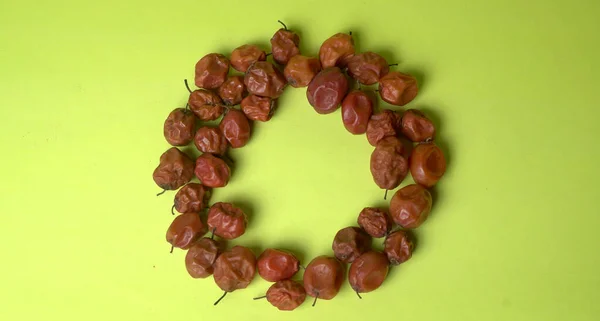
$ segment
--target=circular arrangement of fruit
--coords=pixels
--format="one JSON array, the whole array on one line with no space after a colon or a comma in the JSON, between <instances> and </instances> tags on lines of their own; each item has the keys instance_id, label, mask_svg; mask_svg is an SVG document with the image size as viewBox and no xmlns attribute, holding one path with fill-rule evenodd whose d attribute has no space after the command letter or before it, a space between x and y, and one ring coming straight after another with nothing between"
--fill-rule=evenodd
<instances>
[{"instance_id":1,"label":"circular arrangement of fruit","mask_svg":"<svg viewBox=\"0 0 600 321\"><path fill-rule=\"evenodd\" d=\"M293 310L305 301L306 295L314 297L313 307L318 299L329 300L336 296L346 275L351 287L358 294L375 290L384 282L390 267L401 264L410 259L414 248L414 240L410 230L418 227L428 218L432 205L432 196L428 190L438 182L446 171L446 161L442 151L435 143L435 125L423 113L415 109L407 109L402 112L387 109L377 110L377 95L391 105L404 106L413 100L418 92L417 81L412 75L390 70L391 65L381 56L373 52L356 52L352 33L338 33L325 40L320 48L318 58L300 55L299 36L284 25L271 38L271 53L267 53L256 45L248 44L234 49L229 57L216 53L206 54L195 65L195 85L200 88L192 91L186 81L189 96L188 105L171 111L164 123L164 138L173 146L186 146L192 142L202 154L194 160L176 147L172 147L161 155L159 164L153 174L154 181L163 191L179 189L174 197L173 214L180 211L166 231L166 240L175 248L187 250L185 265L192 278L206 278L212 275L215 282L224 292L215 305L228 293L246 288L258 273L265 281L274 282L263 297L280 310ZM234 204L225 202L209 203L212 188L223 188L229 183L232 161L226 155L227 149L245 147L251 136L251 121L266 122L273 116L277 100L288 85L295 88L307 87L306 94L309 103L319 115L332 113L340 107L343 125L353 135L365 134L369 143L374 146L370 161L370 169L375 184L386 191L397 188L410 172L415 183L399 189L391 198L389 209L366 207L359 213L356 226L343 228L335 235L332 246L333 255L317 256L304 268L292 252L280 249L265 249L257 258L250 248L239 245L226 249L219 240L232 240L244 234L248 223L246 214ZM383 252L371 250L372 238L385 238ZM301 282L292 279L301 267L304 271ZM218 127L206 124L220 119ZM195 175L200 183L191 182ZM350 264L348 274L344 264ZM372 85L377 85L377 89L368 89Z\"/></svg>"}]
</instances>

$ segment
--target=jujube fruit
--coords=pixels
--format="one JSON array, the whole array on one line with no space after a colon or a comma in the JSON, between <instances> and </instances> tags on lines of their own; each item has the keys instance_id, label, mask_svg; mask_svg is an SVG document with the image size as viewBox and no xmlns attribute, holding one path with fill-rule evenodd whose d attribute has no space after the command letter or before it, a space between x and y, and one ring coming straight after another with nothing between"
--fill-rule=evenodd
<instances>
[{"instance_id":1,"label":"jujube fruit","mask_svg":"<svg viewBox=\"0 0 600 321\"><path fill-rule=\"evenodd\" d=\"M365 207L360 213L358 217L357 222L362 229L371 236L376 238L380 238L386 236L391 229L393 223L387 211L383 209L370 207Z\"/></svg>"},{"instance_id":2,"label":"jujube fruit","mask_svg":"<svg viewBox=\"0 0 600 321\"><path fill-rule=\"evenodd\" d=\"M335 257L342 262L346 263L350 263L363 253L367 251L371 248L371 237L362 229L355 227L347 227L338 231L335 236L332 246Z\"/></svg>"},{"instance_id":3,"label":"jujube fruit","mask_svg":"<svg viewBox=\"0 0 600 321\"><path fill-rule=\"evenodd\" d=\"M237 245L219 255L214 264L214 268L213 277L215 282L224 292L223 296L215 302L215 306L226 294L237 290L246 288L250 284L254 277L256 272L256 259L252 251L246 247Z\"/></svg>"},{"instance_id":4,"label":"jujube fruit","mask_svg":"<svg viewBox=\"0 0 600 321\"><path fill-rule=\"evenodd\" d=\"M273 113L275 109L276 101L268 97L262 97L254 95L249 95L243 99L241 103L241 109L248 119L255 121L265 122L271 119Z\"/></svg>"},{"instance_id":5,"label":"jujube fruit","mask_svg":"<svg viewBox=\"0 0 600 321\"><path fill-rule=\"evenodd\" d=\"M367 130L367 126L373 112L373 100L366 92L359 90L354 90L348 93L342 102L342 118L344 126L349 132L355 135L364 134Z\"/></svg>"},{"instance_id":6,"label":"jujube fruit","mask_svg":"<svg viewBox=\"0 0 600 321\"><path fill-rule=\"evenodd\" d=\"M390 214L395 223L404 228L410 229L419 227L427 218L432 208L432 197L429 191L422 186L417 184L411 184L400 189L395 193L390 202Z\"/></svg>"},{"instance_id":7,"label":"jujube fruit","mask_svg":"<svg viewBox=\"0 0 600 321\"><path fill-rule=\"evenodd\" d=\"M168 116L164 123L163 130L164 136L168 143L174 146L184 146L190 143L193 138L196 121L196 118L190 110L183 108L175 108Z\"/></svg>"},{"instance_id":8,"label":"jujube fruit","mask_svg":"<svg viewBox=\"0 0 600 321\"><path fill-rule=\"evenodd\" d=\"M446 171L446 159L441 149L437 145L432 142L427 143L422 143L417 145L414 149L410 158L410 172L415 182L426 187L432 187L439 181Z\"/></svg>"},{"instance_id":9,"label":"jujube fruit","mask_svg":"<svg viewBox=\"0 0 600 321\"><path fill-rule=\"evenodd\" d=\"M385 240L384 245L384 251L391 265L398 265L408 260L412 257L412 253L414 248L414 243L412 237L409 233L409 231L403 230L398 230L388 235Z\"/></svg>"},{"instance_id":10,"label":"jujube fruit","mask_svg":"<svg viewBox=\"0 0 600 321\"><path fill-rule=\"evenodd\" d=\"M224 55L216 53L210 53L201 58L197 63L195 67L195 83L197 87L208 89L215 89L225 82L229 69L229 60Z\"/></svg>"},{"instance_id":11,"label":"jujube fruit","mask_svg":"<svg viewBox=\"0 0 600 321\"><path fill-rule=\"evenodd\" d=\"M366 133L367 139L372 146L376 146L379 141L384 138L390 136L396 136L400 133L401 121L401 116L392 110L385 109L380 112L373 114L369 120L367 124L367 128Z\"/></svg>"},{"instance_id":12,"label":"jujube fruit","mask_svg":"<svg viewBox=\"0 0 600 321\"><path fill-rule=\"evenodd\" d=\"M233 68L238 71L243 73L247 71L248 67L253 63L257 61L266 61L266 53L256 45L246 44L234 49L230 56L230 63Z\"/></svg>"},{"instance_id":13,"label":"jujube fruit","mask_svg":"<svg viewBox=\"0 0 600 321\"><path fill-rule=\"evenodd\" d=\"M380 78L389 72L389 66L386 60L381 56L373 52L365 52L360 54L355 55L348 59L347 67L349 76L355 79L365 85L372 85L378 82Z\"/></svg>"},{"instance_id":14,"label":"jujube fruit","mask_svg":"<svg viewBox=\"0 0 600 321\"><path fill-rule=\"evenodd\" d=\"M284 75L287 81L292 87L297 88L302 87L306 87L317 74L321 69L321 65L317 57L310 57L299 55L297 55L292 57L286 65L284 69Z\"/></svg>"},{"instance_id":15,"label":"jujube fruit","mask_svg":"<svg viewBox=\"0 0 600 321\"><path fill-rule=\"evenodd\" d=\"M328 114L334 112L340 105L347 93L349 88L348 80L339 67L331 67L322 70L312 79L307 88L307 98L311 106L320 114Z\"/></svg>"},{"instance_id":16,"label":"jujube fruit","mask_svg":"<svg viewBox=\"0 0 600 321\"><path fill-rule=\"evenodd\" d=\"M177 216L175 218L169 227L166 233L166 240L174 247L183 249L187 249L207 232L207 226L202 222L198 213L185 213ZM171 248L172 253L173 248Z\"/></svg>"},{"instance_id":17,"label":"jujube fruit","mask_svg":"<svg viewBox=\"0 0 600 321\"><path fill-rule=\"evenodd\" d=\"M240 208L231 203L221 202L217 202L211 206L208 212L207 224L210 230L214 232L215 235L228 240L234 239L244 234L247 224L247 216Z\"/></svg>"},{"instance_id":18,"label":"jujube fruit","mask_svg":"<svg viewBox=\"0 0 600 321\"><path fill-rule=\"evenodd\" d=\"M352 288L360 298L360 293L365 293L370 292L380 287L386 278L389 270L389 263L386 256L383 253L375 251L368 251L360 256L351 264L348 275L348 281Z\"/></svg>"},{"instance_id":19,"label":"jujube fruit","mask_svg":"<svg viewBox=\"0 0 600 321\"><path fill-rule=\"evenodd\" d=\"M398 72L389 72L379 80L379 94L384 101L390 104L400 106L404 106L415 98L418 92L417 80L412 76Z\"/></svg>"},{"instance_id":20,"label":"jujube fruit","mask_svg":"<svg viewBox=\"0 0 600 321\"><path fill-rule=\"evenodd\" d=\"M340 261L333 257L325 256L318 256L311 261L306 267L303 277L303 282L306 293L310 296L315 298L313 305L314 306L317 299L330 300L334 298L338 294L344 278L344 269Z\"/></svg>"},{"instance_id":21,"label":"jujube fruit","mask_svg":"<svg viewBox=\"0 0 600 321\"><path fill-rule=\"evenodd\" d=\"M272 63L264 61L258 61L251 65L248 69L244 77L244 83L247 89L248 93L264 97L269 97L275 99L281 95L287 84L287 82L283 74Z\"/></svg>"},{"instance_id":22,"label":"jujube fruit","mask_svg":"<svg viewBox=\"0 0 600 321\"><path fill-rule=\"evenodd\" d=\"M270 304L282 311L290 311L295 309L305 301L306 296L306 292L302 284L296 281L287 279L285 280L278 281L270 286L265 296L254 299L266 298Z\"/></svg>"},{"instance_id":23,"label":"jujube fruit","mask_svg":"<svg viewBox=\"0 0 600 321\"><path fill-rule=\"evenodd\" d=\"M242 111L235 109L231 108L222 119L219 125L219 128L233 149L234 148L240 148L246 145L250 139L251 129L250 124L248 119Z\"/></svg>"},{"instance_id":24,"label":"jujube fruit","mask_svg":"<svg viewBox=\"0 0 600 321\"><path fill-rule=\"evenodd\" d=\"M299 261L294 255L286 251L275 249L266 249L258 258L257 264L258 274L267 281L272 282L288 279L295 275L299 269Z\"/></svg>"},{"instance_id":25,"label":"jujube fruit","mask_svg":"<svg viewBox=\"0 0 600 321\"><path fill-rule=\"evenodd\" d=\"M186 254L185 261L186 269L192 278L206 278L213 274L214 269L213 266L220 252L219 244L215 240L208 238L201 238L191 246Z\"/></svg>"},{"instance_id":26,"label":"jujube fruit","mask_svg":"<svg viewBox=\"0 0 600 321\"><path fill-rule=\"evenodd\" d=\"M211 91L203 89L199 89L191 92L188 101L189 106L192 111L200 120L205 121L210 121L215 120L223 114L225 110L223 103L220 97L215 93Z\"/></svg>"},{"instance_id":27,"label":"jujube fruit","mask_svg":"<svg viewBox=\"0 0 600 321\"><path fill-rule=\"evenodd\" d=\"M218 127L207 126L203 126L198 129L194 137L194 144L198 150L204 153L209 153L219 155L223 155L226 153L228 146L228 142L224 135Z\"/></svg>"},{"instance_id":28,"label":"jujube fruit","mask_svg":"<svg viewBox=\"0 0 600 321\"><path fill-rule=\"evenodd\" d=\"M299 46L300 37L294 32L288 29L287 26L280 21L277 21L283 25L283 28L281 28L274 34L270 40L271 46L271 50L273 58L278 64L282 65L286 65L292 57L296 56L300 53Z\"/></svg>"},{"instance_id":29,"label":"jujube fruit","mask_svg":"<svg viewBox=\"0 0 600 321\"><path fill-rule=\"evenodd\" d=\"M402 134L413 142L424 142L429 141L434 139L435 133L435 127L432 121L427 118L421 111L413 109L409 109L403 114L401 122L401 130Z\"/></svg>"},{"instance_id":30,"label":"jujube fruit","mask_svg":"<svg viewBox=\"0 0 600 321\"><path fill-rule=\"evenodd\" d=\"M207 204L211 194L211 192L209 188L197 183L188 183L181 188L176 194L174 198L174 207L178 212L183 213L198 213L204 209Z\"/></svg>"},{"instance_id":31,"label":"jujube fruit","mask_svg":"<svg viewBox=\"0 0 600 321\"><path fill-rule=\"evenodd\" d=\"M324 41L319 50L319 57L323 68L327 68L336 66L342 68L346 66L348 59L355 54L355 50L354 41L351 34L337 33Z\"/></svg>"},{"instance_id":32,"label":"jujube fruit","mask_svg":"<svg viewBox=\"0 0 600 321\"><path fill-rule=\"evenodd\" d=\"M401 140L396 137L390 136L379 141L374 151L372 152L370 160L370 169L374 182L382 189L390 190L397 188L407 175L409 167L408 160L405 156L404 145Z\"/></svg>"},{"instance_id":33,"label":"jujube fruit","mask_svg":"<svg viewBox=\"0 0 600 321\"><path fill-rule=\"evenodd\" d=\"M175 190L189 182L193 178L194 168L194 161L188 156L175 147L172 147L160 156L160 161L153 173L153 179L158 186L164 190Z\"/></svg>"},{"instance_id":34,"label":"jujube fruit","mask_svg":"<svg viewBox=\"0 0 600 321\"><path fill-rule=\"evenodd\" d=\"M194 172L197 177L203 185L214 188L223 187L227 185L229 181L231 173L229 166L220 158L208 153L206 153L199 156L196 160Z\"/></svg>"},{"instance_id":35,"label":"jujube fruit","mask_svg":"<svg viewBox=\"0 0 600 321\"><path fill-rule=\"evenodd\" d=\"M244 83L243 76L236 75L232 76L229 76L225 81L218 89L218 93L222 100L225 104L231 106L239 104L242 100L246 93L246 89Z\"/></svg>"}]
</instances>

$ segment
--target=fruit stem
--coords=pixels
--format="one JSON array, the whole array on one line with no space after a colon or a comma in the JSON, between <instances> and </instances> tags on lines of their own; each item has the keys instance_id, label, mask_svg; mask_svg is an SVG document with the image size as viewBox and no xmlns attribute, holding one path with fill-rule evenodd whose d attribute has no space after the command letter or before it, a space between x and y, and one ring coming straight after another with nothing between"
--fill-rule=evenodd
<instances>
[{"instance_id":1,"label":"fruit stem","mask_svg":"<svg viewBox=\"0 0 600 321\"><path fill-rule=\"evenodd\" d=\"M349 31L349 35L352 36L352 31Z\"/></svg>"},{"instance_id":2,"label":"fruit stem","mask_svg":"<svg viewBox=\"0 0 600 321\"><path fill-rule=\"evenodd\" d=\"M266 298L268 296L265 295L263 296L253 298L253 300L257 300Z\"/></svg>"},{"instance_id":3,"label":"fruit stem","mask_svg":"<svg viewBox=\"0 0 600 321\"><path fill-rule=\"evenodd\" d=\"M359 299L363 299L362 298L359 293L358 291L355 291L357 295L359 298Z\"/></svg>"},{"instance_id":4,"label":"fruit stem","mask_svg":"<svg viewBox=\"0 0 600 321\"><path fill-rule=\"evenodd\" d=\"M156 196L159 196L163 194L168 190L164 189L162 190L164 191L159 192L161 193L156 194Z\"/></svg>"},{"instance_id":5,"label":"fruit stem","mask_svg":"<svg viewBox=\"0 0 600 321\"><path fill-rule=\"evenodd\" d=\"M192 94L192 91L189 86L188 81L187 79L184 79L184 83L186 87L190 94L191 92Z\"/></svg>"},{"instance_id":6,"label":"fruit stem","mask_svg":"<svg viewBox=\"0 0 600 321\"><path fill-rule=\"evenodd\" d=\"M215 230L216 232L216 227L214 227L212 231L210 239L213 240L214 240Z\"/></svg>"},{"instance_id":7,"label":"fruit stem","mask_svg":"<svg viewBox=\"0 0 600 321\"><path fill-rule=\"evenodd\" d=\"M170 251L171 255L172 254L174 249L174 245L172 245Z\"/></svg>"},{"instance_id":8,"label":"fruit stem","mask_svg":"<svg viewBox=\"0 0 600 321\"><path fill-rule=\"evenodd\" d=\"M319 294L317 292L317 295L316 295L312 305L312 307L314 307L317 301L318 297Z\"/></svg>"},{"instance_id":9,"label":"fruit stem","mask_svg":"<svg viewBox=\"0 0 600 321\"><path fill-rule=\"evenodd\" d=\"M215 306L225 297L228 292L224 291L223 295L214 303Z\"/></svg>"},{"instance_id":10,"label":"fruit stem","mask_svg":"<svg viewBox=\"0 0 600 321\"><path fill-rule=\"evenodd\" d=\"M287 27L281 20L277 20L284 28L287 32L288 29Z\"/></svg>"},{"instance_id":11,"label":"fruit stem","mask_svg":"<svg viewBox=\"0 0 600 321\"><path fill-rule=\"evenodd\" d=\"M384 199L385 201L387 198L388 190L388 189L385 190Z\"/></svg>"},{"instance_id":12,"label":"fruit stem","mask_svg":"<svg viewBox=\"0 0 600 321\"><path fill-rule=\"evenodd\" d=\"M175 205L173 205L171 209L172 216L173 215L175 215L174 208L175 210Z\"/></svg>"},{"instance_id":13,"label":"fruit stem","mask_svg":"<svg viewBox=\"0 0 600 321\"><path fill-rule=\"evenodd\" d=\"M388 67L397 66L398 66L398 63L393 63L395 64L389 64Z\"/></svg>"}]
</instances>

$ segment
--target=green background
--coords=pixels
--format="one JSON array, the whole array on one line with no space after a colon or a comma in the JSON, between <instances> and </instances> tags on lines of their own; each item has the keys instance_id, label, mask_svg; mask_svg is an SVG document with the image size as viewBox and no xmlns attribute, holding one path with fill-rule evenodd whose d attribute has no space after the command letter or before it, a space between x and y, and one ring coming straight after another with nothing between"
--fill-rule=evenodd
<instances>
[{"instance_id":1,"label":"green background","mask_svg":"<svg viewBox=\"0 0 600 321\"><path fill-rule=\"evenodd\" d=\"M0 139L3 152L0 162L1 289L0 320L19 320L319 320L595 320L600 313L600 258L597 233L600 217L598 210L599 109L600 1L584 1L312 1L27 1L5 0L0 3ZM169 147L162 136L162 124L168 113L188 99L182 80L193 77L194 63L207 52L226 53L247 42L267 46L280 18L301 34L301 50L314 56L323 40L337 32L354 31L359 50L381 52L401 70L416 74L421 86L419 95L409 106L427 111L439 127L439 141L448 157L448 172L437 188L433 214L417 232L418 248L410 262L392 271L384 286L358 300L346 282L336 299L305 305L291 313L281 313L267 303L250 300L266 291L269 284L257 277L248 289L230 294L217 308L211 305L221 293L211 279L195 280L186 275L181 249L170 256L164 234L173 217L169 212L174 192L158 198L151 175L161 153ZM331 253L331 240L338 229L355 223L357 214L364 206L385 206L381 191L373 184L368 168L371 147L363 136L350 136L342 126L339 113L318 116L306 102L305 90L288 88L272 121L255 127L250 145L231 154L237 163L231 185L214 193L213 200L240 202L251 214L248 233L231 244L245 244L258 251L270 246L295 250L306 264L313 256Z\"/></svg>"}]
</instances>

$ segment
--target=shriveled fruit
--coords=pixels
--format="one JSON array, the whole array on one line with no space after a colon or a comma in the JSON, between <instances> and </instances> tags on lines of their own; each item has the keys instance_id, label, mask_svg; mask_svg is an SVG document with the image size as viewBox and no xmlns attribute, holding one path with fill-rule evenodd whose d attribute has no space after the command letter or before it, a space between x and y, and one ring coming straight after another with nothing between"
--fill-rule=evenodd
<instances>
[{"instance_id":1,"label":"shriveled fruit","mask_svg":"<svg viewBox=\"0 0 600 321\"><path fill-rule=\"evenodd\" d=\"M429 141L434 139L435 133L435 127L432 121L425 116L421 111L414 109L409 109L402 115L401 126L401 130L402 134L413 142L424 142Z\"/></svg>"},{"instance_id":2,"label":"shriveled fruit","mask_svg":"<svg viewBox=\"0 0 600 321\"><path fill-rule=\"evenodd\" d=\"M359 90L354 90L348 93L342 102L342 117L343 123L346 129L347 130L354 135L363 134L367 131L368 124L373 112L373 99L366 92Z\"/></svg>"},{"instance_id":3,"label":"shriveled fruit","mask_svg":"<svg viewBox=\"0 0 600 321\"><path fill-rule=\"evenodd\" d=\"M183 213L198 213L204 209L207 204L211 194L210 188L206 187L201 184L195 183L188 183L181 188L176 194L174 198L174 207L178 212Z\"/></svg>"},{"instance_id":4,"label":"shriveled fruit","mask_svg":"<svg viewBox=\"0 0 600 321\"><path fill-rule=\"evenodd\" d=\"M159 164L153 172L153 179L158 186L164 190L175 190L187 183L193 178L194 168L194 163L192 159L175 147L172 147L161 155Z\"/></svg>"},{"instance_id":5,"label":"shriveled fruit","mask_svg":"<svg viewBox=\"0 0 600 321\"><path fill-rule=\"evenodd\" d=\"M352 288L357 294L370 292L380 287L386 278L389 270L389 263L385 254L377 251L368 251L360 256L351 264L348 275L348 281Z\"/></svg>"},{"instance_id":6,"label":"shriveled fruit","mask_svg":"<svg viewBox=\"0 0 600 321\"><path fill-rule=\"evenodd\" d=\"M418 92L417 80L412 76L398 72L389 72L379 80L379 93L383 101L393 105L402 106L407 104L415 98Z\"/></svg>"},{"instance_id":7,"label":"shriveled fruit","mask_svg":"<svg viewBox=\"0 0 600 321\"><path fill-rule=\"evenodd\" d=\"M276 101L268 97L262 97L254 95L249 95L242 100L241 105L241 109L248 119L255 121L260 121L265 122L271 119L273 113L276 105Z\"/></svg>"},{"instance_id":8,"label":"shriveled fruit","mask_svg":"<svg viewBox=\"0 0 600 321\"><path fill-rule=\"evenodd\" d=\"M295 275L299 269L299 260L291 253L277 249L267 249L258 257L257 266L259 275L267 281L272 282L288 279Z\"/></svg>"},{"instance_id":9,"label":"shriveled fruit","mask_svg":"<svg viewBox=\"0 0 600 321\"><path fill-rule=\"evenodd\" d=\"M303 282L306 293L310 296L316 298L312 305L314 306L317 299L330 300L334 298L338 293L344 278L344 269L340 261L333 257L327 256L318 256L311 261L306 267L303 277Z\"/></svg>"},{"instance_id":10,"label":"shriveled fruit","mask_svg":"<svg viewBox=\"0 0 600 321\"><path fill-rule=\"evenodd\" d=\"M210 154L206 153L201 155L197 158L194 173L203 185L214 188L223 187L227 185L229 181L231 173L229 166L222 159Z\"/></svg>"},{"instance_id":11,"label":"shriveled fruit","mask_svg":"<svg viewBox=\"0 0 600 321\"><path fill-rule=\"evenodd\" d=\"M244 83L243 76L236 75L232 76L229 76L226 80L218 89L218 93L222 100L225 104L231 106L239 104L242 100L246 93L246 89Z\"/></svg>"},{"instance_id":12,"label":"shriveled fruit","mask_svg":"<svg viewBox=\"0 0 600 321\"><path fill-rule=\"evenodd\" d=\"M210 230L214 232L215 235L228 240L234 239L244 234L246 229L247 221L247 216L240 208L231 203L221 202L217 202L211 206L208 212L208 216L207 223Z\"/></svg>"},{"instance_id":13,"label":"shriveled fruit","mask_svg":"<svg viewBox=\"0 0 600 321\"><path fill-rule=\"evenodd\" d=\"M251 129L250 124L248 119L242 111L235 109L231 108L227 113L222 119L219 125L219 128L233 149L234 148L240 148L246 145L250 138L251 133Z\"/></svg>"},{"instance_id":14,"label":"shriveled fruit","mask_svg":"<svg viewBox=\"0 0 600 321\"><path fill-rule=\"evenodd\" d=\"M382 76L386 75L389 71L389 67L387 61L381 56L373 52L365 52L360 54L355 55L348 59L348 74L353 78L365 85L371 85L377 83Z\"/></svg>"},{"instance_id":15,"label":"shriveled fruit","mask_svg":"<svg viewBox=\"0 0 600 321\"><path fill-rule=\"evenodd\" d=\"M405 228L411 229L419 227L427 218L432 208L432 198L430 192L422 186L417 184L411 184L400 189L395 193L390 202L390 214L395 223Z\"/></svg>"},{"instance_id":16,"label":"shriveled fruit","mask_svg":"<svg viewBox=\"0 0 600 321\"><path fill-rule=\"evenodd\" d=\"M246 288L254 278L256 271L256 259L252 251L246 247L237 245L219 255L214 264L214 271L213 275L215 283L225 292L233 292L233 291Z\"/></svg>"},{"instance_id":17,"label":"shriveled fruit","mask_svg":"<svg viewBox=\"0 0 600 321\"><path fill-rule=\"evenodd\" d=\"M286 65L284 69L284 75L288 83L293 87L297 88L302 87L306 87L317 74L321 69L321 65L317 57L309 57L301 55L297 55L292 57Z\"/></svg>"},{"instance_id":18,"label":"shriveled fruit","mask_svg":"<svg viewBox=\"0 0 600 321\"><path fill-rule=\"evenodd\" d=\"M362 229L366 232L373 237L378 238L386 236L390 230L392 226L392 221L387 211L383 209L370 207L365 207L360 213L358 217L357 222Z\"/></svg>"},{"instance_id":19,"label":"shriveled fruit","mask_svg":"<svg viewBox=\"0 0 600 321\"><path fill-rule=\"evenodd\" d=\"M390 136L396 136L400 133L401 121L401 116L392 110L385 109L380 112L373 114L368 122L366 132L367 139L372 146L376 146L379 141L384 138Z\"/></svg>"},{"instance_id":20,"label":"shriveled fruit","mask_svg":"<svg viewBox=\"0 0 600 321\"><path fill-rule=\"evenodd\" d=\"M279 21L283 26L285 28L280 28L272 37L270 41L272 49L272 54L273 58L278 64L282 65L286 65L292 57L296 56L300 53L299 46L300 37L294 32L288 29L286 25Z\"/></svg>"},{"instance_id":21,"label":"shriveled fruit","mask_svg":"<svg viewBox=\"0 0 600 321\"><path fill-rule=\"evenodd\" d=\"M355 50L354 41L351 34L337 33L324 41L319 50L319 57L323 68L327 68L337 66L342 68L346 66L348 59L355 54Z\"/></svg>"},{"instance_id":22,"label":"shriveled fruit","mask_svg":"<svg viewBox=\"0 0 600 321\"><path fill-rule=\"evenodd\" d=\"M384 247L384 251L391 265L398 265L408 260L412 257L412 253L414 248L414 243L411 234L406 230L398 230L388 235L385 240Z\"/></svg>"},{"instance_id":23,"label":"shriveled fruit","mask_svg":"<svg viewBox=\"0 0 600 321\"><path fill-rule=\"evenodd\" d=\"M207 126L203 126L198 129L194 137L194 143L198 150L204 153L210 153L218 155L223 155L226 153L228 146L227 140L224 135L218 127Z\"/></svg>"},{"instance_id":24,"label":"shriveled fruit","mask_svg":"<svg viewBox=\"0 0 600 321\"><path fill-rule=\"evenodd\" d=\"M199 89L191 92L188 101L189 106L192 111L200 120L205 121L210 121L214 120L218 118L224 113L225 109L223 103L221 99L217 94L212 91L203 89Z\"/></svg>"},{"instance_id":25,"label":"shriveled fruit","mask_svg":"<svg viewBox=\"0 0 600 321\"><path fill-rule=\"evenodd\" d=\"M195 83L197 87L208 89L216 89L226 80L229 69L229 60L224 55L216 53L210 53L201 58L197 63L195 67Z\"/></svg>"},{"instance_id":26,"label":"shriveled fruit","mask_svg":"<svg viewBox=\"0 0 600 321\"><path fill-rule=\"evenodd\" d=\"M269 97L275 99L281 95L287 84L287 82L283 74L272 63L264 61L258 61L251 65L248 69L245 75L244 80L248 93L264 97Z\"/></svg>"},{"instance_id":27,"label":"shriveled fruit","mask_svg":"<svg viewBox=\"0 0 600 321\"><path fill-rule=\"evenodd\" d=\"M339 260L345 263L350 263L363 253L367 251L371 248L371 237L362 229L355 227L347 227L338 231L335 236L332 246L335 257Z\"/></svg>"},{"instance_id":28,"label":"shriveled fruit","mask_svg":"<svg viewBox=\"0 0 600 321\"><path fill-rule=\"evenodd\" d=\"M446 171L446 159L441 149L433 142L423 143L417 145L413 151L410 160L410 171L415 182L426 187L432 187L439 181Z\"/></svg>"},{"instance_id":29,"label":"shriveled fruit","mask_svg":"<svg viewBox=\"0 0 600 321\"><path fill-rule=\"evenodd\" d=\"M348 92L349 86L347 78L338 67L331 67L322 70L314 77L308 86L307 91L307 98L311 106L320 114L328 114L333 112L339 108L342 101Z\"/></svg>"},{"instance_id":30,"label":"shriveled fruit","mask_svg":"<svg viewBox=\"0 0 600 321\"><path fill-rule=\"evenodd\" d=\"M390 136L379 141L374 151L372 152L370 160L370 168L374 182L382 189L390 190L399 186L408 173L409 160L405 157L404 146L401 140L396 137Z\"/></svg>"},{"instance_id":31,"label":"shriveled fruit","mask_svg":"<svg viewBox=\"0 0 600 321\"><path fill-rule=\"evenodd\" d=\"M183 249L187 249L207 232L206 225L202 222L198 213L186 213L177 215L169 227L166 233L166 240L174 247Z\"/></svg>"},{"instance_id":32,"label":"shriveled fruit","mask_svg":"<svg viewBox=\"0 0 600 321\"><path fill-rule=\"evenodd\" d=\"M285 280L278 281L271 286L266 293L266 297L269 303L280 310L285 311L290 311L295 309L305 301L306 296L306 292L302 284L296 281L287 279Z\"/></svg>"},{"instance_id":33,"label":"shriveled fruit","mask_svg":"<svg viewBox=\"0 0 600 321\"><path fill-rule=\"evenodd\" d=\"M249 66L253 63L257 61L266 61L266 53L256 45L247 44L239 47L233 50L230 56L230 62L232 67L236 70L240 72L246 72Z\"/></svg>"},{"instance_id":34,"label":"shriveled fruit","mask_svg":"<svg viewBox=\"0 0 600 321\"><path fill-rule=\"evenodd\" d=\"M163 130L164 136L168 143L174 146L184 146L190 143L193 138L196 121L196 118L190 110L183 108L175 108L168 116L164 123Z\"/></svg>"},{"instance_id":35,"label":"shriveled fruit","mask_svg":"<svg viewBox=\"0 0 600 321\"><path fill-rule=\"evenodd\" d=\"M186 269L192 278L206 278L213 274L214 269L213 266L221 251L218 241L208 238L201 238L191 246L186 254L185 261Z\"/></svg>"}]
</instances>

